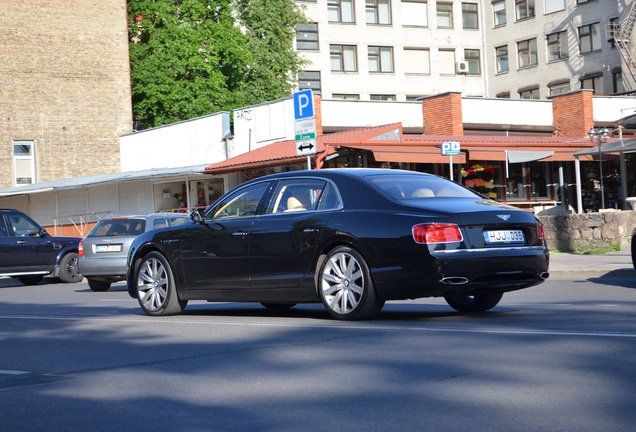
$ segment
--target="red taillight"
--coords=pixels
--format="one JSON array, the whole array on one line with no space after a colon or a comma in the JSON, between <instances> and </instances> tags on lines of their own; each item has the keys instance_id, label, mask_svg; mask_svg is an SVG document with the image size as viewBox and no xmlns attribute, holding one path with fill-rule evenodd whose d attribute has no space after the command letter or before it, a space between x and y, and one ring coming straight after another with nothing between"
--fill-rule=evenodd
<instances>
[{"instance_id":1,"label":"red taillight","mask_svg":"<svg viewBox=\"0 0 636 432\"><path fill-rule=\"evenodd\" d=\"M84 247L83 242L80 241L78 247L78 255L81 257L85 256L84 255Z\"/></svg>"},{"instance_id":2,"label":"red taillight","mask_svg":"<svg viewBox=\"0 0 636 432\"><path fill-rule=\"evenodd\" d=\"M454 224L447 224L433 223L431 224L422 224L414 226L412 230L414 240L418 243L425 244L445 243L462 241L462 235L458 226Z\"/></svg>"},{"instance_id":3,"label":"red taillight","mask_svg":"<svg viewBox=\"0 0 636 432\"><path fill-rule=\"evenodd\" d=\"M538 236L540 240L543 240L545 238L544 227L542 223L540 221L538 224Z\"/></svg>"}]
</instances>

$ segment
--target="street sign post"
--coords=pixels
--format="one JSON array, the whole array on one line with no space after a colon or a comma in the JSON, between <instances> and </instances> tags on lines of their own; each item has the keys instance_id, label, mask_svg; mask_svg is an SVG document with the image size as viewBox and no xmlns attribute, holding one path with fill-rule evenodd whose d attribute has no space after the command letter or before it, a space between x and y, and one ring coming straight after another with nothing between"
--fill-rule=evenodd
<instances>
[{"instance_id":1,"label":"street sign post","mask_svg":"<svg viewBox=\"0 0 636 432\"><path fill-rule=\"evenodd\" d=\"M310 155L315 154L317 150L316 139L316 122L314 118L313 91L310 89L300 91L293 93L294 113L294 129L296 144L297 156L307 155L307 167L311 170L311 162Z\"/></svg>"},{"instance_id":2,"label":"street sign post","mask_svg":"<svg viewBox=\"0 0 636 432\"><path fill-rule=\"evenodd\" d=\"M450 180L453 181L454 179L453 169L452 156L460 154L460 143L458 142L446 141L441 143L440 149L443 156L450 156Z\"/></svg>"},{"instance_id":3,"label":"street sign post","mask_svg":"<svg viewBox=\"0 0 636 432\"><path fill-rule=\"evenodd\" d=\"M307 90L303 90L293 93L294 111L294 116L295 120L300 120L314 117L313 92L310 88Z\"/></svg>"}]
</instances>

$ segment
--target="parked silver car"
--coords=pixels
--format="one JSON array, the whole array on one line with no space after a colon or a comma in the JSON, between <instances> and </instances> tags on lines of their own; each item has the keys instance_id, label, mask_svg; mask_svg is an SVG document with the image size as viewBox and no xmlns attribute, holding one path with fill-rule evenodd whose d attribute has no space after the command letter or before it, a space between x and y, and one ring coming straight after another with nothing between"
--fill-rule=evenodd
<instances>
[{"instance_id":1,"label":"parked silver car","mask_svg":"<svg viewBox=\"0 0 636 432\"><path fill-rule=\"evenodd\" d=\"M83 240L79 244L79 267L83 276L87 278L89 286L93 291L107 291L113 282L125 280L127 271L126 260L131 243L139 235L144 232L192 222L189 215L176 213L152 213L144 216L140 215L108 218L98 222Z\"/></svg>"}]
</instances>

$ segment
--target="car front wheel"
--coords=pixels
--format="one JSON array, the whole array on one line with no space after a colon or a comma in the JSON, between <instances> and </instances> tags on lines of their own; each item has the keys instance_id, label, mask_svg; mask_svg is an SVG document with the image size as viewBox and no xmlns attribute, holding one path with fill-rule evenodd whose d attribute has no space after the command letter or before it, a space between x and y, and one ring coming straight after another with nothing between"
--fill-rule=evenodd
<instances>
[{"instance_id":1,"label":"car front wheel","mask_svg":"<svg viewBox=\"0 0 636 432\"><path fill-rule=\"evenodd\" d=\"M67 283L73 283L80 282L83 278L80 272L79 267L79 261L78 254L74 252L70 252L63 256L60 262L59 271L59 278L62 282Z\"/></svg>"},{"instance_id":2,"label":"car front wheel","mask_svg":"<svg viewBox=\"0 0 636 432\"><path fill-rule=\"evenodd\" d=\"M499 303L503 296L503 293L488 293L486 294L477 294L473 295L465 294L449 294L444 297L447 303L454 309L460 312L481 312L489 310L495 307Z\"/></svg>"},{"instance_id":3,"label":"car front wheel","mask_svg":"<svg viewBox=\"0 0 636 432\"><path fill-rule=\"evenodd\" d=\"M173 274L169 263L163 255L157 252L150 252L142 258L137 267L137 271L135 279L138 293L137 297L140 305L146 314L154 316L158 316L173 315L181 313L187 304L187 300L179 300Z\"/></svg>"},{"instance_id":4,"label":"car front wheel","mask_svg":"<svg viewBox=\"0 0 636 432\"><path fill-rule=\"evenodd\" d=\"M362 256L356 251L350 247L342 246L334 249L328 254L321 267L318 280L319 286L319 294L324 306L330 315L338 319L347 320L358 320L371 318L378 314L385 302L377 298L368 266Z\"/></svg>"}]
</instances>

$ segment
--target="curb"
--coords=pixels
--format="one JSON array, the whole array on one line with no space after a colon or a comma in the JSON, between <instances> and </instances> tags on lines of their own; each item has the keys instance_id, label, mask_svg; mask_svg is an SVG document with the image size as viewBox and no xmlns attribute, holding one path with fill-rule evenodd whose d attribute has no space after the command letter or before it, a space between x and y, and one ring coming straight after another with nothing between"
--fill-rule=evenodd
<instances>
[{"instance_id":1,"label":"curb","mask_svg":"<svg viewBox=\"0 0 636 432\"><path fill-rule=\"evenodd\" d=\"M549 270L550 276L547 280L562 280L567 279L574 280L608 278L629 278L636 279L636 270L632 268L620 268L622 269L602 270L584 270L580 269L558 270Z\"/></svg>"}]
</instances>

